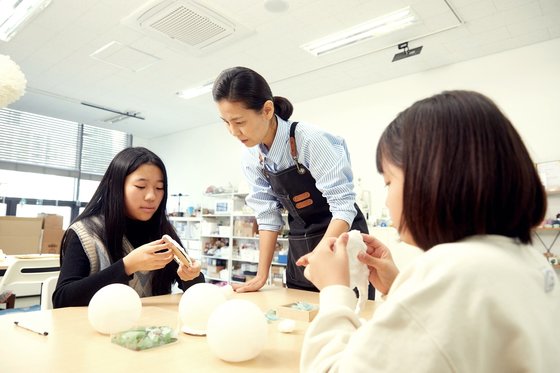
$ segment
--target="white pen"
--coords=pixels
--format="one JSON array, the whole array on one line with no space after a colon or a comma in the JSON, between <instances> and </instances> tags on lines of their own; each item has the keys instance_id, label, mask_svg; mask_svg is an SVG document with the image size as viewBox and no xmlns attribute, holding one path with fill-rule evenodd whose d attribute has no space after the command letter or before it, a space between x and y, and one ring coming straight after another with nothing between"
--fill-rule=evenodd
<instances>
[{"instance_id":1,"label":"white pen","mask_svg":"<svg viewBox=\"0 0 560 373\"><path fill-rule=\"evenodd\" d=\"M14 323L15 325L32 332L36 333L40 335L47 336L48 334L49 333L45 331L43 332L37 331L25 326L21 324L17 321L14 321Z\"/></svg>"}]
</instances>

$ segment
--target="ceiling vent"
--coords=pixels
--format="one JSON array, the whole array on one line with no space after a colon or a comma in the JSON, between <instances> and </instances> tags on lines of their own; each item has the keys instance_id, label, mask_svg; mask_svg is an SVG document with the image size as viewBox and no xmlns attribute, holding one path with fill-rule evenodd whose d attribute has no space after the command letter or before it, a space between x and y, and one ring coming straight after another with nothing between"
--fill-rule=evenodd
<instances>
[{"instance_id":1,"label":"ceiling vent","mask_svg":"<svg viewBox=\"0 0 560 373\"><path fill-rule=\"evenodd\" d=\"M121 21L122 23L150 37L164 42L169 45L173 45L199 53L209 51L220 46L229 45L233 42L246 36L250 33L248 29L219 14L215 11L192 0L160 0L148 2Z\"/></svg>"}]
</instances>

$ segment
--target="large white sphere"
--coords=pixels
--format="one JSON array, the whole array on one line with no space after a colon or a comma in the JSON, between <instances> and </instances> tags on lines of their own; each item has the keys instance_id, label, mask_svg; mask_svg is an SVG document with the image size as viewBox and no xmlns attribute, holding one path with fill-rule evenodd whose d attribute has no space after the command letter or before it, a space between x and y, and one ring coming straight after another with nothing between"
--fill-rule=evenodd
<instances>
[{"instance_id":1,"label":"large white sphere","mask_svg":"<svg viewBox=\"0 0 560 373\"><path fill-rule=\"evenodd\" d=\"M227 300L221 288L215 285L206 283L198 283L188 288L182 296L179 305L179 313L182 324L182 331L188 334L201 335L205 335L209 316L217 307Z\"/></svg>"},{"instance_id":2,"label":"large white sphere","mask_svg":"<svg viewBox=\"0 0 560 373\"><path fill-rule=\"evenodd\" d=\"M207 340L211 351L218 357L223 360L230 362L239 362L249 360L255 358L263 349L267 341L268 331L268 327L266 319L260 308L250 301L235 299L226 302L218 307L211 315L208 322L207 333Z\"/></svg>"},{"instance_id":3,"label":"large white sphere","mask_svg":"<svg viewBox=\"0 0 560 373\"><path fill-rule=\"evenodd\" d=\"M88 319L93 328L99 332L105 334L110 334L120 332L131 328L137 323L141 316L142 304L138 293L132 288L123 284L110 284L97 291L92 298L88 306Z\"/></svg>"}]
</instances>

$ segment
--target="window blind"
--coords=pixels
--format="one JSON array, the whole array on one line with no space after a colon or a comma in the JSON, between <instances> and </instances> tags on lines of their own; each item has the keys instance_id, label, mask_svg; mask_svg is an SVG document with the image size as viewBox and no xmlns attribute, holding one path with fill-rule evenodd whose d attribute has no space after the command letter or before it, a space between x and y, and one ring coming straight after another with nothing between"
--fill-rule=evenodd
<instances>
[{"instance_id":1,"label":"window blind","mask_svg":"<svg viewBox=\"0 0 560 373\"><path fill-rule=\"evenodd\" d=\"M97 175L102 176L105 172L109 164L116 154L125 148L131 146L131 137L123 132L86 125L84 123L83 128L83 134L81 166L81 174L90 176Z\"/></svg>"},{"instance_id":2,"label":"window blind","mask_svg":"<svg viewBox=\"0 0 560 373\"><path fill-rule=\"evenodd\" d=\"M50 174L95 180L100 180L111 160L119 151L131 145L132 140L131 136L123 132L105 129L11 109L1 109L0 114L0 168L20 171Z\"/></svg>"}]
</instances>

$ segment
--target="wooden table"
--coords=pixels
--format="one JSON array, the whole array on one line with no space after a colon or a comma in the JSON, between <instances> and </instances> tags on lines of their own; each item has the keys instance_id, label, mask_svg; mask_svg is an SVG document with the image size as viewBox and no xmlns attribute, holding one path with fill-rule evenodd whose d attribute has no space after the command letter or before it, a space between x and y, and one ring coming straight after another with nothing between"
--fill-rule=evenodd
<instances>
[{"instance_id":1,"label":"wooden table","mask_svg":"<svg viewBox=\"0 0 560 373\"><path fill-rule=\"evenodd\" d=\"M188 335L181 333L177 342L143 351L132 351L110 342L110 337L96 332L89 324L86 306L0 316L0 335L2 339L0 346L0 372L176 372L182 370L192 372L233 372L237 371L270 372L299 372L300 352L304 334L309 324L304 322L297 322L295 331L288 334L280 333L277 328L278 321L269 323L268 340L264 349L255 359L240 363L228 363L215 357L209 349L205 337ZM293 302L302 301L318 304L318 293L275 287L267 287L258 292L233 295L232 299L244 299L254 302L265 312ZM143 309L139 325L166 325L179 328L178 305L182 294L143 298ZM16 326L13 321L26 322L49 333L46 337ZM369 300L361 316L368 318L373 313L376 303Z\"/></svg>"}]
</instances>

